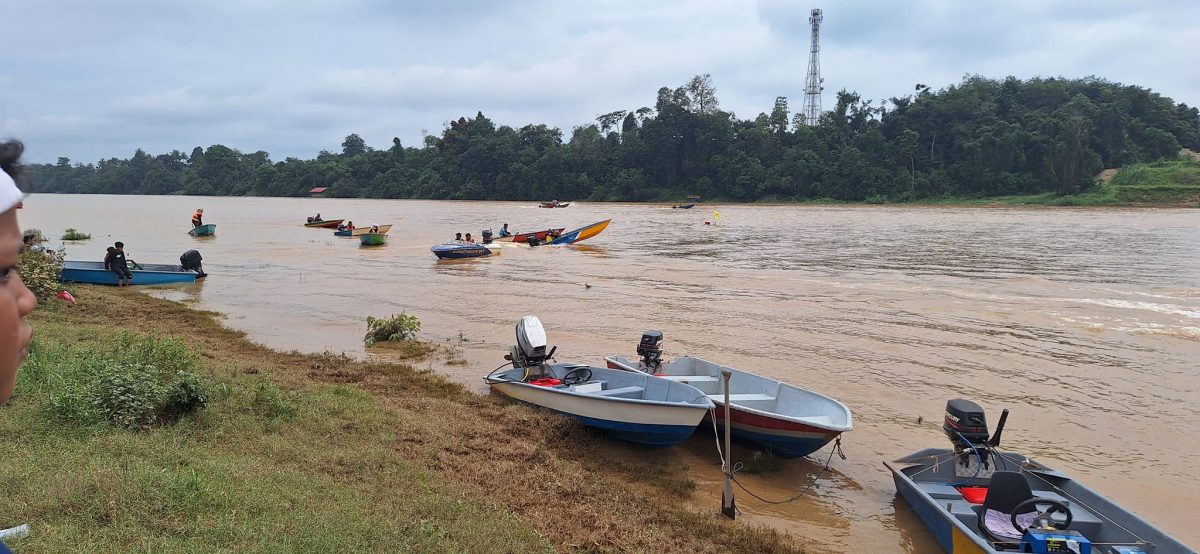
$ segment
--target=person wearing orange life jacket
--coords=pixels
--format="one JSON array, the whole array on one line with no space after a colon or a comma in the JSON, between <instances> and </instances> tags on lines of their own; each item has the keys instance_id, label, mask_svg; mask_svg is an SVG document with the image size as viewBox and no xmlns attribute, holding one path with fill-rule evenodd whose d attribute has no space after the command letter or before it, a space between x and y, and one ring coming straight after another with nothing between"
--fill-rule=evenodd
<instances>
[{"instance_id":1,"label":"person wearing orange life jacket","mask_svg":"<svg viewBox=\"0 0 1200 554\"><path fill-rule=\"evenodd\" d=\"M199 227L203 225L202 220L203 212L203 208L197 208L191 217L191 221L194 228Z\"/></svg>"}]
</instances>

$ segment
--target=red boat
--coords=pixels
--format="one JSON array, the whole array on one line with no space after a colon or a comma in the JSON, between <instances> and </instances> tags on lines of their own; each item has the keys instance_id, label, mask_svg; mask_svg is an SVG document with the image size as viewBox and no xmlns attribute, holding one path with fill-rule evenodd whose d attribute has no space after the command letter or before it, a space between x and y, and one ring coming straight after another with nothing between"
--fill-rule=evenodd
<instances>
[{"instance_id":1,"label":"red boat","mask_svg":"<svg viewBox=\"0 0 1200 554\"><path fill-rule=\"evenodd\" d=\"M310 221L305 224L306 227L313 228L335 228L345 220L343 219L332 219L330 220L324 220Z\"/></svg>"},{"instance_id":2,"label":"red boat","mask_svg":"<svg viewBox=\"0 0 1200 554\"><path fill-rule=\"evenodd\" d=\"M545 241L549 235L553 234L556 236L562 234L565 228L558 228L556 229L549 229L535 232L516 234L512 236L512 242L522 243L527 242L530 237L534 237L540 241Z\"/></svg>"},{"instance_id":3,"label":"red boat","mask_svg":"<svg viewBox=\"0 0 1200 554\"><path fill-rule=\"evenodd\" d=\"M541 208L562 208L569 207L570 202L560 202L556 200L548 202L542 202L540 205Z\"/></svg>"}]
</instances>

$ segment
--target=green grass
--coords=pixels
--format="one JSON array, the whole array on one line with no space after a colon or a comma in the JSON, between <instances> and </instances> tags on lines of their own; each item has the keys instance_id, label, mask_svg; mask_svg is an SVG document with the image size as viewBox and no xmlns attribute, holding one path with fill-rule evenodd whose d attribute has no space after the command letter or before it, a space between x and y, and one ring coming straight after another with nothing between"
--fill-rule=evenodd
<instances>
[{"instance_id":1,"label":"green grass","mask_svg":"<svg viewBox=\"0 0 1200 554\"><path fill-rule=\"evenodd\" d=\"M285 390L261 376L244 374L209 362L202 372L211 397L207 408L165 425L130 431L99 419L57 417L54 400L71 388L96 351L128 342L120 332L91 327L87 344L78 347L78 328L44 318L37 322L38 344L31 369L19 376L17 392L10 404L0 409L0 432L5 444L0 470L0 528L29 522L32 534L9 545L20 552L162 552L543 551L550 548L536 531L491 504L469 495L393 453L395 417L370 395L350 385L317 385L302 391Z\"/></svg>"}]
</instances>

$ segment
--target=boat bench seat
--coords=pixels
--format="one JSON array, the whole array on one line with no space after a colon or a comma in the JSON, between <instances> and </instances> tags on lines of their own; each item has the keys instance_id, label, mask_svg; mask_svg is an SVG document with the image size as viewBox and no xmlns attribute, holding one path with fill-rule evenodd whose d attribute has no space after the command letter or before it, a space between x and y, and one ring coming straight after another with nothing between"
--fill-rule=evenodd
<instances>
[{"instance_id":1,"label":"boat bench seat","mask_svg":"<svg viewBox=\"0 0 1200 554\"><path fill-rule=\"evenodd\" d=\"M599 396L606 396L629 398L640 398L644 390L644 388L640 386L628 386L619 388L603 390L591 393L588 394Z\"/></svg>"},{"instance_id":2,"label":"boat bench seat","mask_svg":"<svg viewBox=\"0 0 1200 554\"><path fill-rule=\"evenodd\" d=\"M657 375L657 377L673 381L680 382L696 383L705 382L717 382L721 379L715 376L699 375Z\"/></svg>"},{"instance_id":3,"label":"boat bench seat","mask_svg":"<svg viewBox=\"0 0 1200 554\"><path fill-rule=\"evenodd\" d=\"M758 401L773 401L777 398L771 395L758 393L746 393L744 394L730 394L729 397L731 403ZM724 402L724 393L719 394L712 394L706 395L712 400L720 402Z\"/></svg>"}]
</instances>

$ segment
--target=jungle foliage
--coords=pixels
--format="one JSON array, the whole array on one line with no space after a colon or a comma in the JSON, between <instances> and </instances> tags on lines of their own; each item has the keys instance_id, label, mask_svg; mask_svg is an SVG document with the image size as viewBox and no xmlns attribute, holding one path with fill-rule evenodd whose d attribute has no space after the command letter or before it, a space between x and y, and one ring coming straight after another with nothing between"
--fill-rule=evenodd
<instances>
[{"instance_id":1,"label":"jungle foliage","mask_svg":"<svg viewBox=\"0 0 1200 554\"><path fill-rule=\"evenodd\" d=\"M691 194L727 201L785 201L825 198L850 201L900 201L951 196L974 197L1043 193L1072 194L1089 187L1100 169L1176 157L1181 148L1200 149L1200 111L1146 89L1093 78L988 79L974 75L938 91L917 84L914 93L877 104L843 89L816 126L801 125L802 117L789 111L787 97L779 97L770 111L746 120L721 109L710 77L704 74L677 88L659 88L654 106L615 110L573 129L568 137L549 125L498 126L482 113L452 121L440 136L427 135L422 146L403 146L397 137L387 149L372 149L357 133L347 136L339 153L323 151L314 159L289 158L274 163L266 151L244 153L220 144L153 156L139 149L128 159L113 158L83 165L61 157L56 164L31 164L31 188L38 192L282 196L303 196L314 186L329 186L328 195L339 197L521 200L550 198L637 201L678 199Z\"/></svg>"}]
</instances>

